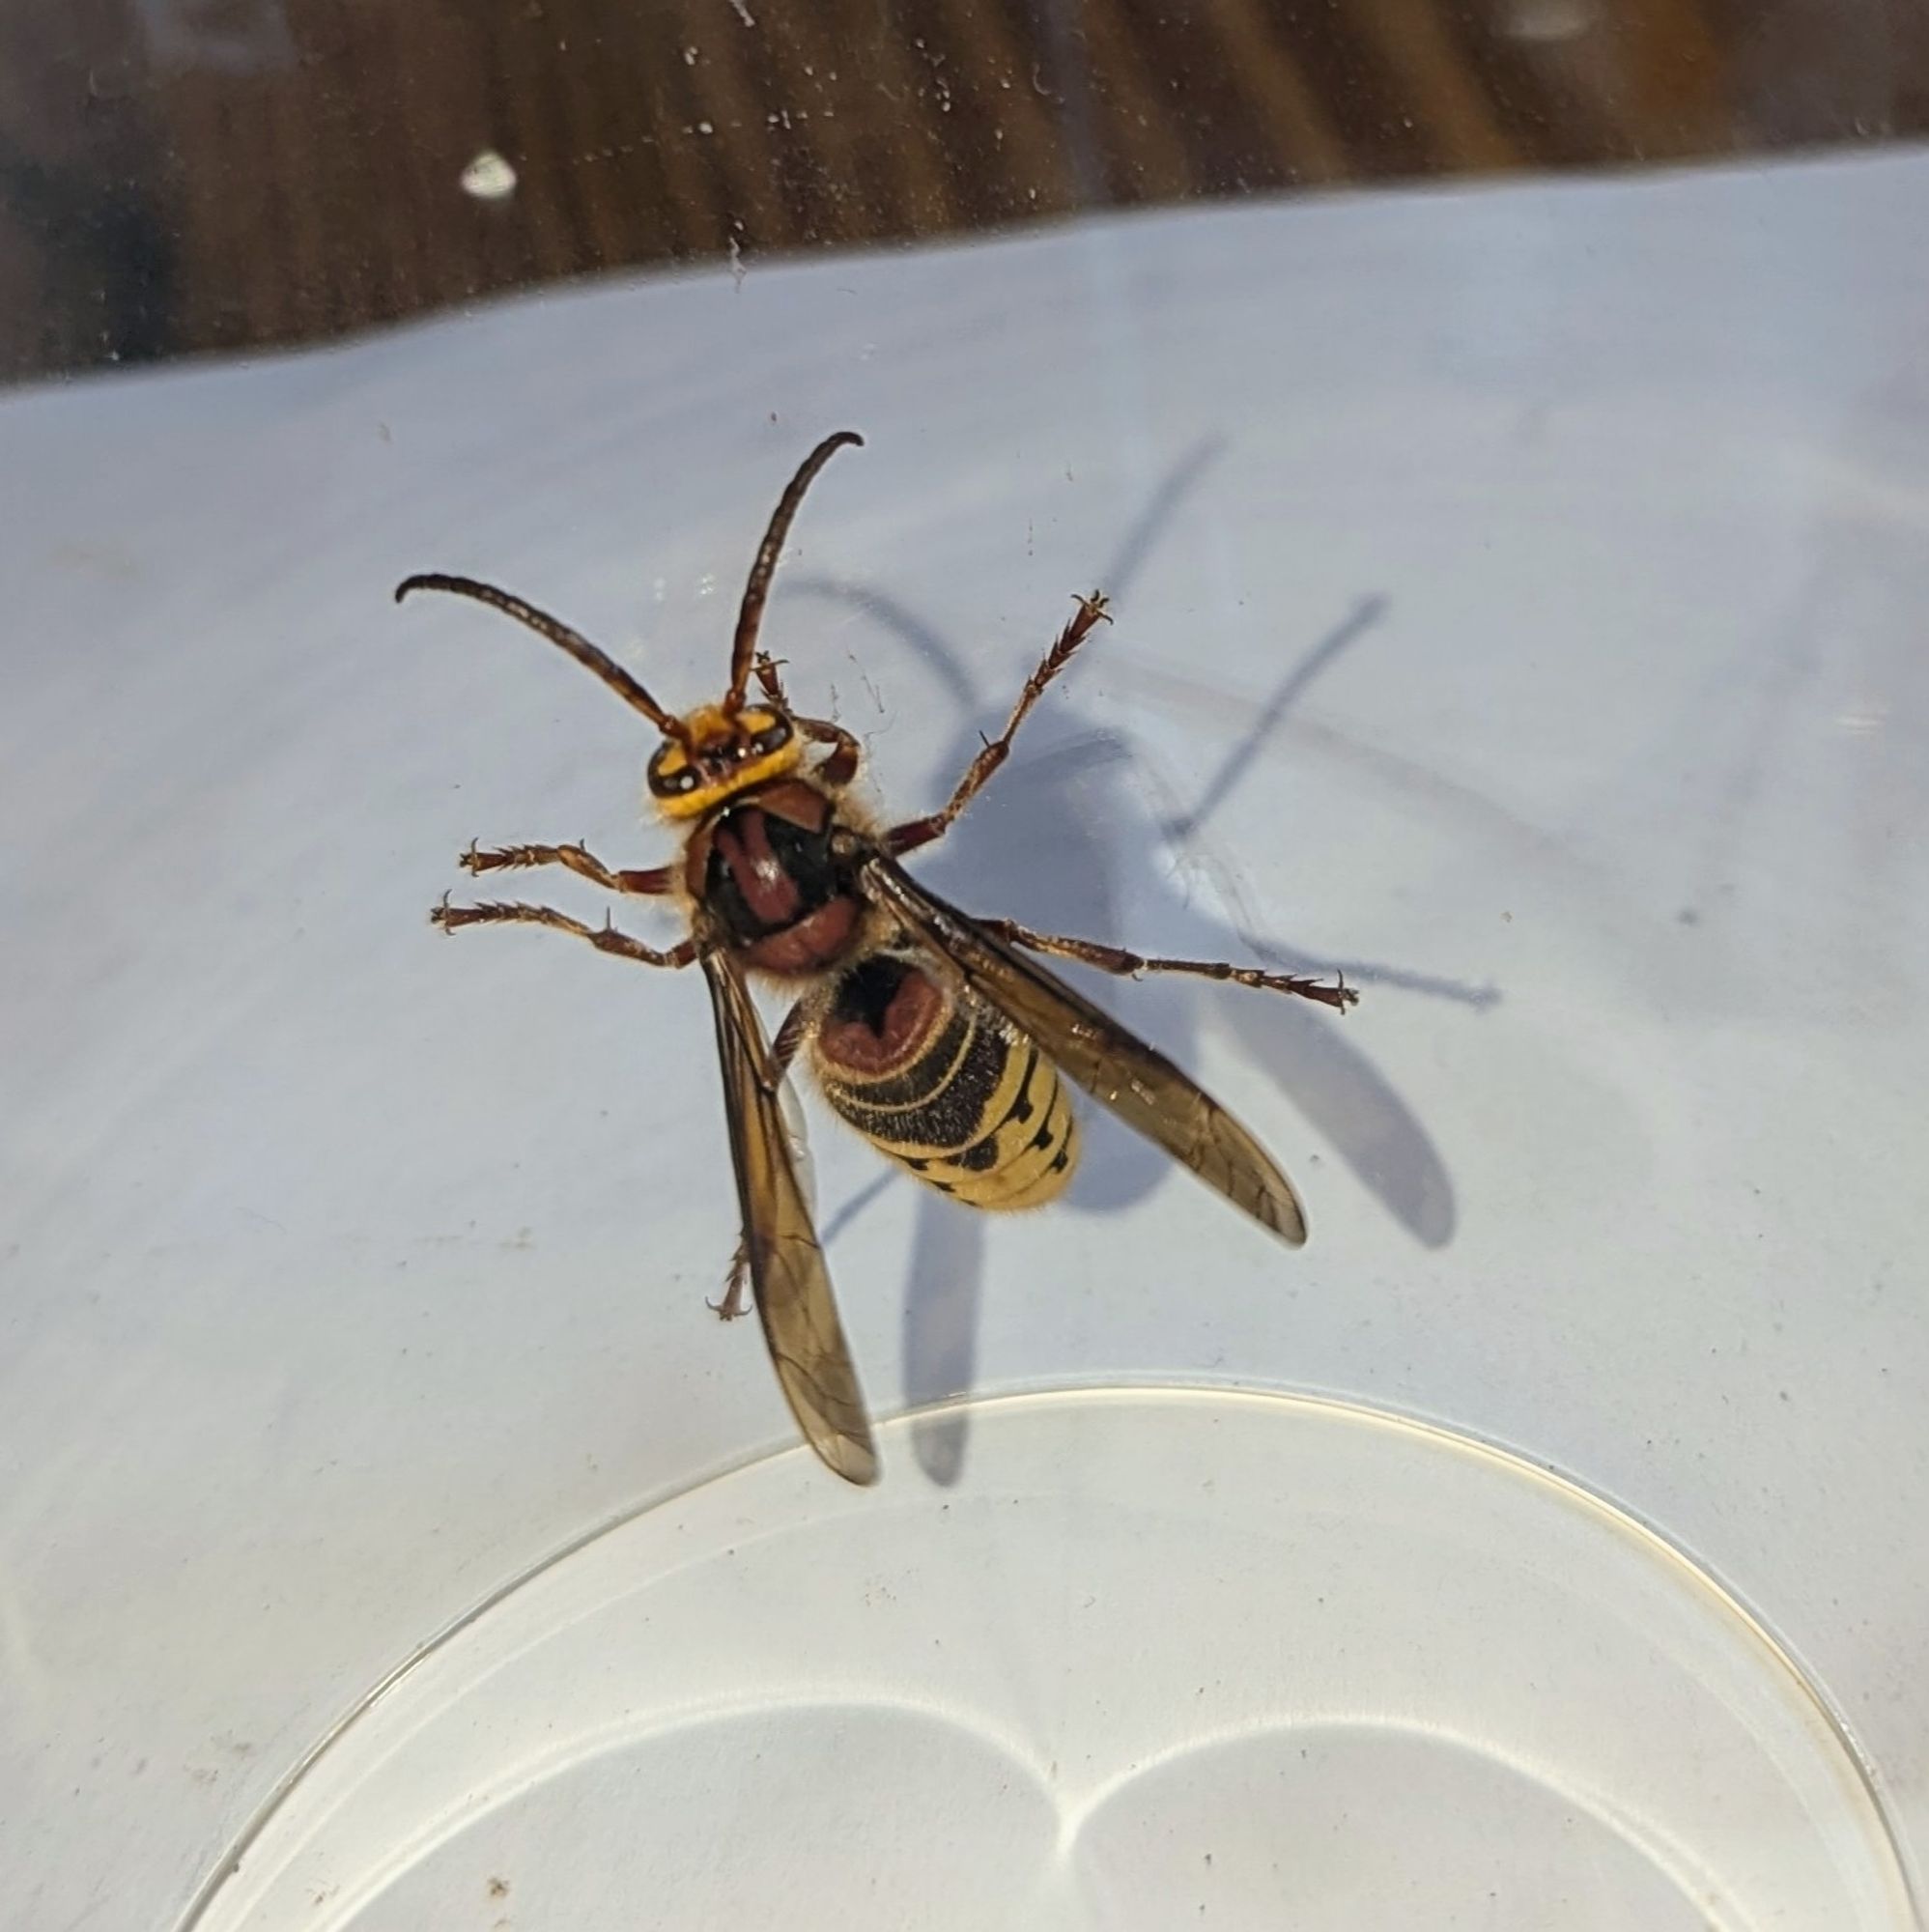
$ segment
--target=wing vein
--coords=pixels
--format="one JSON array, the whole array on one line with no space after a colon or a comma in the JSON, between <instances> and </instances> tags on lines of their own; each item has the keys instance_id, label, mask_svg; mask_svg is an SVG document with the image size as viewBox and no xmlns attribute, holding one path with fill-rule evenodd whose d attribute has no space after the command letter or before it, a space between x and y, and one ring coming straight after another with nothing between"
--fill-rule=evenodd
<instances>
[{"instance_id":1,"label":"wing vein","mask_svg":"<svg viewBox=\"0 0 1929 1932\"><path fill-rule=\"evenodd\" d=\"M1299 1246L1307 1236L1304 1210L1290 1181L1249 1131L1168 1059L1125 1029L1048 970L991 934L908 875L888 854L876 849L865 860L862 875L866 893L954 969L965 987L1035 1041L1067 1077L1289 1245Z\"/></svg>"},{"instance_id":2,"label":"wing vein","mask_svg":"<svg viewBox=\"0 0 1929 1932\"><path fill-rule=\"evenodd\" d=\"M780 1097L762 1075L771 1061L759 1019L739 972L725 954L710 952L702 960L713 1002L730 1141L754 1301L780 1388L809 1445L834 1472L861 1486L875 1481L878 1461L860 1387L837 1310L830 1277L794 1162Z\"/></svg>"}]
</instances>

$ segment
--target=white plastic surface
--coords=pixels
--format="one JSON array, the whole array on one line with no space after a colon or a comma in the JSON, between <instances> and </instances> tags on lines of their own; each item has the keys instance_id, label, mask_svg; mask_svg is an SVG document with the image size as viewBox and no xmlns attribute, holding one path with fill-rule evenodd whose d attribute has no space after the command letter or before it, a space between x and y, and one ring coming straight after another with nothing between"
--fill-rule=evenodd
<instances>
[{"instance_id":1,"label":"white plastic surface","mask_svg":"<svg viewBox=\"0 0 1929 1932\"><path fill-rule=\"evenodd\" d=\"M631 865L668 849L637 820L638 721L550 648L472 607L387 602L408 570L465 569L512 586L605 639L674 704L715 692L737 588L778 487L827 429L865 430L808 500L769 619L792 689L866 735L879 795L908 815L939 801L1070 606L1097 582L1120 618L1028 724L1012 765L924 871L964 905L1154 951L1346 964L1365 997L1347 1020L1215 987L1099 989L1243 1114L1303 1186L1314 1238L1294 1257L1098 1122L1068 1208L988 1227L922 1200L816 1117L818 1186L845 1315L874 1408L1076 1379L1199 1378L1333 1393L1461 1426L1582 1479L1690 1550L1762 1618L1832 1699L1918 1865L1929 1848L1929 1342L1919 1231L1928 955L1929 161L1904 156L1770 170L1162 213L962 248L566 292L313 355L96 383L0 402L8 632L0 840L0 1834L21 1924L106 1932L172 1923L309 1747L434 1633L577 1535L791 1437L755 1333L707 1315L734 1235L703 994L541 933L433 935L423 920L469 839L575 838ZM866 1562L893 1592L901 1520L984 1482L970 1406L895 1430ZM1046 1655L1010 1698L1043 1722L1066 1692ZM850 1830L898 1857L921 1829L870 1807ZM720 1860L686 1923L726 1922L734 1867ZM804 1617L775 1638L802 1679L830 1637ZM1059 1472L1108 1521L1121 1469ZM1420 1822L1481 1793L1453 1779L1403 1801Z\"/></svg>"}]
</instances>

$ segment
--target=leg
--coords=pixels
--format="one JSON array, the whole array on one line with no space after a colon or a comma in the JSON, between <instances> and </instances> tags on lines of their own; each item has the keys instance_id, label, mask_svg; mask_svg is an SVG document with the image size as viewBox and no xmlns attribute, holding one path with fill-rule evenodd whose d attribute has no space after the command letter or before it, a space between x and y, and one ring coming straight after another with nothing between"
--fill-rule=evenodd
<instances>
[{"instance_id":1,"label":"leg","mask_svg":"<svg viewBox=\"0 0 1929 1932\"><path fill-rule=\"evenodd\" d=\"M841 789L853 781L861 764L862 754L858 740L848 731L831 721L795 717L793 721L797 729L812 741L831 745L835 749L814 769L814 776L833 788Z\"/></svg>"},{"instance_id":2,"label":"leg","mask_svg":"<svg viewBox=\"0 0 1929 1932\"><path fill-rule=\"evenodd\" d=\"M468 924L527 923L550 926L582 937L602 952L648 965L674 969L686 966L698 956L698 941L693 934L667 950L653 949L607 923L598 929L552 908L519 903L488 903L465 906L452 906L446 898L431 912L431 923L449 932Z\"/></svg>"},{"instance_id":3,"label":"leg","mask_svg":"<svg viewBox=\"0 0 1929 1932\"><path fill-rule=\"evenodd\" d=\"M808 1002L801 998L792 1007L780 1025L772 1042L770 1069L773 1090L783 1079L802 1043Z\"/></svg>"},{"instance_id":4,"label":"leg","mask_svg":"<svg viewBox=\"0 0 1929 1932\"><path fill-rule=\"evenodd\" d=\"M1135 976L1146 973L1179 973L1235 983L1250 988L1301 996L1343 1011L1357 1001L1357 994L1341 980L1332 986L1307 976L1272 974L1221 962L1203 962L1142 956L1118 948L1073 938L1039 934L1009 921L988 919L976 922L995 936L1037 952L1075 960L1120 976Z\"/></svg>"},{"instance_id":5,"label":"leg","mask_svg":"<svg viewBox=\"0 0 1929 1932\"><path fill-rule=\"evenodd\" d=\"M861 750L853 734L831 721L807 718L797 715L792 709L780 684L780 662L766 653L758 653L753 660L753 672L767 699L791 718L795 727L810 740L835 746L833 753L816 768L815 775L837 789L851 783L861 763Z\"/></svg>"},{"instance_id":6,"label":"leg","mask_svg":"<svg viewBox=\"0 0 1929 1932\"><path fill-rule=\"evenodd\" d=\"M782 688L780 674L780 667L789 661L776 659L768 653L759 652L754 656L752 668L755 677L766 697L786 713L791 710Z\"/></svg>"},{"instance_id":7,"label":"leg","mask_svg":"<svg viewBox=\"0 0 1929 1932\"><path fill-rule=\"evenodd\" d=\"M720 1300L705 1303L724 1322L736 1321L751 1310L748 1244L746 1238L740 1237L727 1271L724 1291Z\"/></svg>"},{"instance_id":8,"label":"leg","mask_svg":"<svg viewBox=\"0 0 1929 1932\"><path fill-rule=\"evenodd\" d=\"M803 1038L807 1002L801 999L790 1009L772 1041L766 1078L772 1092L782 1081ZM727 1273L724 1293L719 1302L706 1304L725 1321L737 1319L750 1310L748 1244L740 1238Z\"/></svg>"},{"instance_id":9,"label":"leg","mask_svg":"<svg viewBox=\"0 0 1929 1932\"><path fill-rule=\"evenodd\" d=\"M1051 681L1063 670L1080 644L1100 621L1110 622L1106 597L1097 592L1076 599L1079 607L1028 681L1000 737L985 743L941 811L894 828L886 836L890 849L895 854L908 853L942 837L1008 756L1017 728Z\"/></svg>"},{"instance_id":10,"label":"leg","mask_svg":"<svg viewBox=\"0 0 1929 1932\"><path fill-rule=\"evenodd\" d=\"M635 895L663 895L671 891L672 867L662 867L643 869L610 869L579 845L525 844L482 851L473 841L459 863L473 875L496 869L560 865L609 891Z\"/></svg>"}]
</instances>

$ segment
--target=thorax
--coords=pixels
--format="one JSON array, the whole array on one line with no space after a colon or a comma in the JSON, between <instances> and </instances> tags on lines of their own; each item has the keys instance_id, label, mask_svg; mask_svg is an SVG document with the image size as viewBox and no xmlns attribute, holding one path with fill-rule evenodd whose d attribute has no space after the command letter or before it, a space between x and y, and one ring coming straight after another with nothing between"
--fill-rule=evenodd
<instances>
[{"instance_id":1,"label":"thorax","mask_svg":"<svg viewBox=\"0 0 1929 1932\"><path fill-rule=\"evenodd\" d=\"M833 835L838 829L836 806L827 793L801 780L789 779L740 795L697 829L685 851L685 885L713 929L747 964L780 975L807 976L836 966L857 946L863 932L865 905L847 861L835 856Z\"/></svg>"}]
</instances>

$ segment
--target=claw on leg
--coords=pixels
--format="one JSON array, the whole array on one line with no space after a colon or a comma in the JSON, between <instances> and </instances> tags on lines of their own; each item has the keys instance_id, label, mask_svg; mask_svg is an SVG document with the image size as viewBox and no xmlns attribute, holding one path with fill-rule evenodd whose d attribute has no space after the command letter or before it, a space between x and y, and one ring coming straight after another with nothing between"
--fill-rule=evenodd
<instances>
[{"instance_id":1,"label":"claw on leg","mask_svg":"<svg viewBox=\"0 0 1929 1932\"><path fill-rule=\"evenodd\" d=\"M724 1293L719 1301L705 1303L724 1321L736 1320L748 1312L750 1307L749 1283L749 1260L747 1243L740 1239L734 1254L726 1279Z\"/></svg>"}]
</instances>

